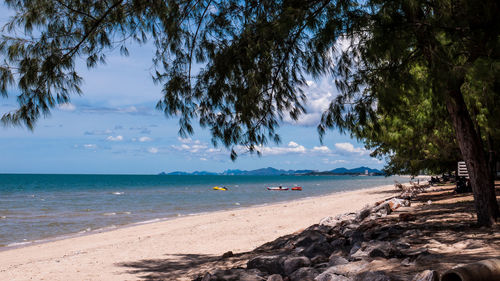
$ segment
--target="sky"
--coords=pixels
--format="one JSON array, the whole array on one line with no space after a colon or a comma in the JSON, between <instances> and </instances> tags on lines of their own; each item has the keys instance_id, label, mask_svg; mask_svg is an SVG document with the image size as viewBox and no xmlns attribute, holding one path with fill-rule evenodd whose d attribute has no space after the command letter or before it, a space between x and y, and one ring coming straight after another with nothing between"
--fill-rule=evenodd
<instances>
[{"instance_id":1,"label":"sky","mask_svg":"<svg viewBox=\"0 0 500 281\"><path fill-rule=\"evenodd\" d=\"M281 169L310 169L323 171L341 167L352 168L362 166L381 168L385 163L370 156L363 144L335 130L328 131L321 145L316 128L322 113L338 92L329 78L318 81L308 81L309 86L304 89L308 99L306 106L307 114L300 116L297 123L285 118L278 131L283 141L278 145L272 144L260 148L262 156L241 152L235 162L231 161L227 148L211 146L209 131L195 126L195 134L185 139L178 136L178 119L165 117L162 112L155 109L156 102L162 97L160 86L153 83L151 76L153 49L150 45L131 45L129 57L121 56L118 51L107 54L107 63L91 70L86 69L83 63L78 63L77 70L84 79L82 96L72 96L71 102L53 109L51 115L38 121L33 131L20 127L0 127L0 173L66 173L103 174L154 174L164 171L202 171L221 172L227 169L239 169L248 170L269 167ZM16 109L15 91L11 91L8 98L0 98L0 115ZM0 23L4 23L9 12L0 4Z\"/></svg>"}]
</instances>

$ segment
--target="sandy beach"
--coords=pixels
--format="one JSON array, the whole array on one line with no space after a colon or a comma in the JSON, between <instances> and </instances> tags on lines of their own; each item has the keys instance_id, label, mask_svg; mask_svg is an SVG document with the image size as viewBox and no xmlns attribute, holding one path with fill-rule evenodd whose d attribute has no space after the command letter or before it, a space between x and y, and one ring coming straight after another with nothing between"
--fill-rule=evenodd
<instances>
[{"instance_id":1,"label":"sandy beach","mask_svg":"<svg viewBox=\"0 0 500 281\"><path fill-rule=\"evenodd\" d=\"M204 268L184 265L186 260L204 259L217 257L228 251L239 252L249 251L262 244L273 240L281 236L299 231L317 222L324 217L357 210L368 204L390 197L394 190L393 185L339 193L289 202L183 217L166 221L125 227L114 230L2 251L0 251L0 280L145 280L150 273L162 267L168 267L171 274L167 280L192 280L194 274Z\"/></svg>"}]
</instances>

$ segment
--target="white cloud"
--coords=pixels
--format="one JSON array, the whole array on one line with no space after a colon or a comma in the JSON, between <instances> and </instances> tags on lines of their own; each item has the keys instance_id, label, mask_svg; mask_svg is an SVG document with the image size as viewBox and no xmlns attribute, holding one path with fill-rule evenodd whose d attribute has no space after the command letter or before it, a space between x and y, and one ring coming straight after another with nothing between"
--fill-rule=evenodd
<instances>
[{"instance_id":1,"label":"white cloud","mask_svg":"<svg viewBox=\"0 0 500 281\"><path fill-rule=\"evenodd\" d=\"M155 154L159 152L159 149L154 147L152 147L148 149L148 152L154 154Z\"/></svg>"},{"instance_id":2,"label":"white cloud","mask_svg":"<svg viewBox=\"0 0 500 281\"><path fill-rule=\"evenodd\" d=\"M74 105L70 103L61 103L63 104L59 104L59 106L58 106L60 110L65 111L75 111L76 109L75 105Z\"/></svg>"},{"instance_id":3,"label":"white cloud","mask_svg":"<svg viewBox=\"0 0 500 281\"><path fill-rule=\"evenodd\" d=\"M316 146L314 147L313 147L312 151L315 152L324 153L328 153L332 151L326 146Z\"/></svg>"},{"instance_id":4,"label":"white cloud","mask_svg":"<svg viewBox=\"0 0 500 281\"><path fill-rule=\"evenodd\" d=\"M207 161L209 159L202 157L199 159L202 161Z\"/></svg>"},{"instance_id":5,"label":"white cloud","mask_svg":"<svg viewBox=\"0 0 500 281\"><path fill-rule=\"evenodd\" d=\"M334 98L337 94L337 90L334 84L333 80L325 78L318 82L312 81L306 81L307 86L302 89L306 97L306 102L304 106L307 113L299 116L298 120L294 121L289 116L285 116L285 122L296 125L307 126L315 126L319 124L321 117L322 113L327 109L330 103Z\"/></svg>"},{"instance_id":6,"label":"white cloud","mask_svg":"<svg viewBox=\"0 0 500 281\"><path fill-rule=\"evenodd\" d=\"M190 138L184 138L178 137L178 139L181 143L188 144L200 144L202 143L198 140L193 140Z\"/></svg>"},{"instance_id":7,"label":"white cloud","mask_svg":"<svg viewBox=\"0 0 500 281\"><path fill-rule=\"evenodd\" d=\"M292 142L289 142L287 147L267 147L263 146L257 147L257 150L261 152L263 156L268 155L281 155L285 154L298 153L298 154L307 152L307 150L304 146L300 145L295 142L291 141Z\"/></svg>"},{"instance_id":8,"label":"white cloud","mask_svg":"<svg viewBox=\"0 0 500 281\"><path fill-rule=\"evenodd\" d=\"M115 137L111 136L109 136L105 139L108 141L121 141L123 140L123 136L119 135Z\"/></svg>"},{"instance_id":9,"label":"white cloud","mask_svg":"<svg viewBox=\"0 0 500 281\"><path fill-rule=\"evenodd\" d=\"M97 147L97 145L95 144L84 144L83 147L87 149L96 149Z\"/></svg>"},{"instance_id":10,"label":"white cloud","mask_svg":"<svg viewBox=\"0 0 500 281\"><path fill-rule=\"evenodd\" d=\"M361 155L363 155L368 153L370 152L363 148L355 148L351 143L347 143L347 142L345 143L336 143L335 146L338 149L345 152L353 153L357 153Z\"/></svg>"},{"instance_id":11,"label":"white cloud","mask_svg":"<svg viewBox=\"0 0 500 281\"><path fill-rule=\"evenodd\" d=\"M193 153L206 152L208 148L208 144L202 143L198 140L193 140L189 138L178 138L178 140L183 144L179 145L172 145L172 149L173 148L179 151L185 151Z\"/></svg>"},{"instance_id":12,"label":"white cloud","mask_svg":"<svg viewBox=\"0 0 500 281\"><path fill-rule=\"evenodd\" d=\"M148 142L152 141L152 138L144 136L139 138L139 142Z\"/></svg>"}]
</instances>

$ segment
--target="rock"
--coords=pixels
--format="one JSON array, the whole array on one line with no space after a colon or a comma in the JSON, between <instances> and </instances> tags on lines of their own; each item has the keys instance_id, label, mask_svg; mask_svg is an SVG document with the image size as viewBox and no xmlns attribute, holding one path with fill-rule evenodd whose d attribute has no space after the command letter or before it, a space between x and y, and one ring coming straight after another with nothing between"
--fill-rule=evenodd
<instances>
[{"instance_id":1,"label":"rock","mask_svg":"<svg viewBox=\"0 0 500 281\"><path fill-rule=\"evenodd\" d=\"M234 255L232 251L227 251L229 252L225 252L222 256L221 258L224 259L231 257L235 256Z\"/></svg>"},{"instance_id":2,"label":"rock","mask_svg":"<svg viewBox=\"0 0 500 281\"><path fill-rule=\"evenodd\" d=\"M356 216L356 213L350 212L352 213L347 213L338 215L334 218L340 221L350 221L355 220Z\"/></svg>"},{"instance_id":3,"label":"rock","mask_svg":"<svg viewBox=\"0 0 500 281\"><path fill-rule=\"evenodd\" d=\"M368 264L368 262L364 261L359 261L357 262L352 262L345 264L341 264L329 267L322 273L327 273L341 275L346 276L348 277L353 276L364 269Z\"/></svg>"},{"instance_id":4,"label":"rock","mask_svg":"<svg viewBox=\"0 0 500 281\"><path fill-rule=\"evenodd\" d=\"M345 264L349 263L348 260L342 257L333 255L329 257L329 265L332 266L338 265Z\"/></svg>"},{"instance_id":5,"label":"rock","mask_svg":"<svg viewBox=\"0 0 500 281\"><path fill-rule=\"evenodd\" d=\"M354 279L354 281L391 281L391 277L385 274L384 272L380 271L368 271L357 275L356 276Z\"/></svg>"},{"instance_id":6,"label":"rock","mask_svg":"<svg viewBox=\"0 0 500 281\"><path fill-rule=\"evenodd\" d=\"M309 258L312 258L316 256L330 256L334 249L333 248L328 242L324 241L322 242L315 243L311 245L303 251L302 250L301 254Z\"/></svg>"},{"instance_id":7,"label":"rock","mask_svg":"<svg viewBox=\"0 0 500 281\"><path fill-rule=\"evenodd\" d=\"M294 257L288 258L284 261L283 266L283 268L285 275L289 275L298 269L302 267L308 267L311 265L311 261L307 257L301 256L303 257Z\"/></svg>"},{"instance_id":8,"label":"rock","mask_svg":"<svg viewBox=\"0 0 500 281\"><path fill-rule=\"evenodd\" d=\"M415 262L411 262L410 258L406 258L400 263L404 266L414 266L415 264Z\"/></svg>"},{"instance_id":9,"label":"rock","mask_svg":"<svg viewBox=\"0 0 500 281\"><path fill-rule=\"evenodd\" d=\"M317 264L326 263L330 260L326 257L327 256L320 255L313 257L311 260L311 264Z\"/></svg>"},{"instance_id":10,"label":"rock","mask_svg":"<svg viewBox=\"0 0 500 281\"><path fill-rule=\"evenodd\" d=\"M309 267L302 267L297 270L290 275L290 281L314 281L315 277L319 274L317 270L313 268Z\"/></svg>"},{"instance_id":11,"label":"rock","mask_svg":"<svg viewBox=\"0 0 500 281\"><path fill-rule=\"evenodd\" d=\"M271 275L268 277L266 281L283 281L283 279L281 275L277 274L272 274L274 275Z\"/></svg>"},{"instance_id":12,"label":"rock","mask_svg":"<svg viewBox=\"0 0 500 281\"><path fill-rule=\"evenodd\" d=\"M256 269L247 270L239 268L235 268L237 269L217 270L209 280L214 281L262 281L266 280L262 275L260 271Z\"/></svg>"},{"instance_id":13,"label":"rock","mask_svg":"<svg viewBox=\"0 0 500 281\"><path fill-rule=\"evenodd\" d=\"M323 271L330 266L326 261L325 263L323 263L315 264L314 267L315 268L321 272Z\"/></svg>"},{"instance_id":14,"label":"rock","mask_svg":"<svg viewBox=\"0 0 500 281\"><path fill-rule=\"evenodd\" d=\"M327 240L325 236L321 232L317 231L306 231L301 233L298 239L296 240L295 245L297 247L308 247L312 244L315 243L324 242Z\"/></svg>"},{"instance_id":15,"label":"rock","mask_svg":"<svg viewBox=\"0 0 500 281\"><path fill-rule=\"evenodd\" d=\"M369 207L365 207L365 208L359 211L356 216L356 220L361 221L362 221L372 213L372 208Z\"/></svg>"},{"instance_id":16,"label":"rock","mask_svg":"<svg viewBox=\"0 0 500 281\"><path fill-rule=\"evenodd\" d=\"M429 253L429 252L428 248L424 247L416 249L408 249L402 250L403 255L408 256L413 256L428 255Z\"/></svg>"},{"instance_id":17,"label":"rock","mask_svg":"<svg viewBox=\"0 0 500 281\"><path fill-rule=\"evenodd\" d=\"M412 280L413 281L439 281L439 275L436 271L430 270L426 270L417 274Z\"/></svg>"},{"instance_id":18,"label":"rock","mask_svg":"<svg viewBox=\"0 0 500 281\"><path fill-rule=\"evenodd\" d=\"M331 227L337 226L336 225L339 221L334 218L330 216L329 216L320 220L319 225Z\"/></svg>"},{"instance_id":19,"label":"rock","mask_svg":"<svg viewBox=\"0 0 500 281\"><path fill-rule=\"evenodd\" d=\"M316 281L352 281L352 279L344 276L326 272L323 272L314 279Z\"/></svg>"},{"instance_id":20,"label":"rock","mask_svg":"<svg viewBox=\"0 0 500 281\"><path fill-rule=\"evenodd\" d=\"M355 243L350 250L349 255L350 256L354 255L361 247L361 243Z\"/></svg>"},{"instance_id":21,"label":"rock","mask_svg":"<svg viewBox=\"0 0 500 281\"><path fill-rule=\"evenodd\" d=\"M389 237L389 233L387 232L381 232L376 238L376 240L381 240L385 239Z\"/></svg>"},{"instance_id":22,"label":"rock","mask_svg":"<svg viewBox=\"0 0 500 281\"><path fill-rule=\"evenodd\" d=\"M344 238L339 238L334 240L329 244L335 249L344 249L347 243L347 240Z\"/></svg>"},{"instance_id":23,"label":"rock","mask_svg":"<svg viewBox=\"0 0 500 281\"><path fill-rule=\"evenodd\" d=\"M362 231L355 230L350 236L348 239L349 244L353 245L357 243L361 243L366 240L365 239Z\"/></svg>"},{"instance_id":24,"label":"rock","mask_svg":"<svg viewBox=\"0 0 500 281\"><path fill-rule=\"evenodd\" d=\"M282 258L279 256L274 255L276 256L259 256L252 259L248 261L247 266L248 269L257 269L263 272L266 272L270 274L281 274L283 271L282 267L280 262Z\"/></svg>"},{"instance_id":25,"label":"rock","mask_svg":"<svg viewBox=\"0 0 500 281\"><path fill-rule=\"evenodd\" d=\"M361 258L370 257L374 258L375 257L382 257L387 259L401 255L401 252L391 243L387 241L379 241L373 240L369 242L364 242L359 250L352 254L351 255L352 258L361 259Z\"/></svg>"}]
</instances>

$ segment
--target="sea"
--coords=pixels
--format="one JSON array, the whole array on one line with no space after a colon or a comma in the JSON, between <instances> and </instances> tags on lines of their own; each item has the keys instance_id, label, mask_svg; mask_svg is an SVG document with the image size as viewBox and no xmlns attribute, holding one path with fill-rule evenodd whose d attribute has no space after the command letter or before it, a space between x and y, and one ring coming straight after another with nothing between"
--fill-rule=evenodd
<instances>
[{"instance_id":1,"label":"sea","mask_svg":"<svg viewBox=\"0 0 500 281\"><path fill-rule=\"evenodd\" d=\"M31 174L0 174L0 250L74 236L110 230L119 227L153 222L214 211L228 210L268 204L336 193L342 196L340 192L393 184L395 180L402 181L409 180L398 177L368 176L244 176L182 175L178 176L164 175L107 175ZM266 186L281 186L286 187L301 186L303 191L267 191ZM215 186L226 186L229 191L218 191L211 189Z\"/></svg>"}]
</instances>

